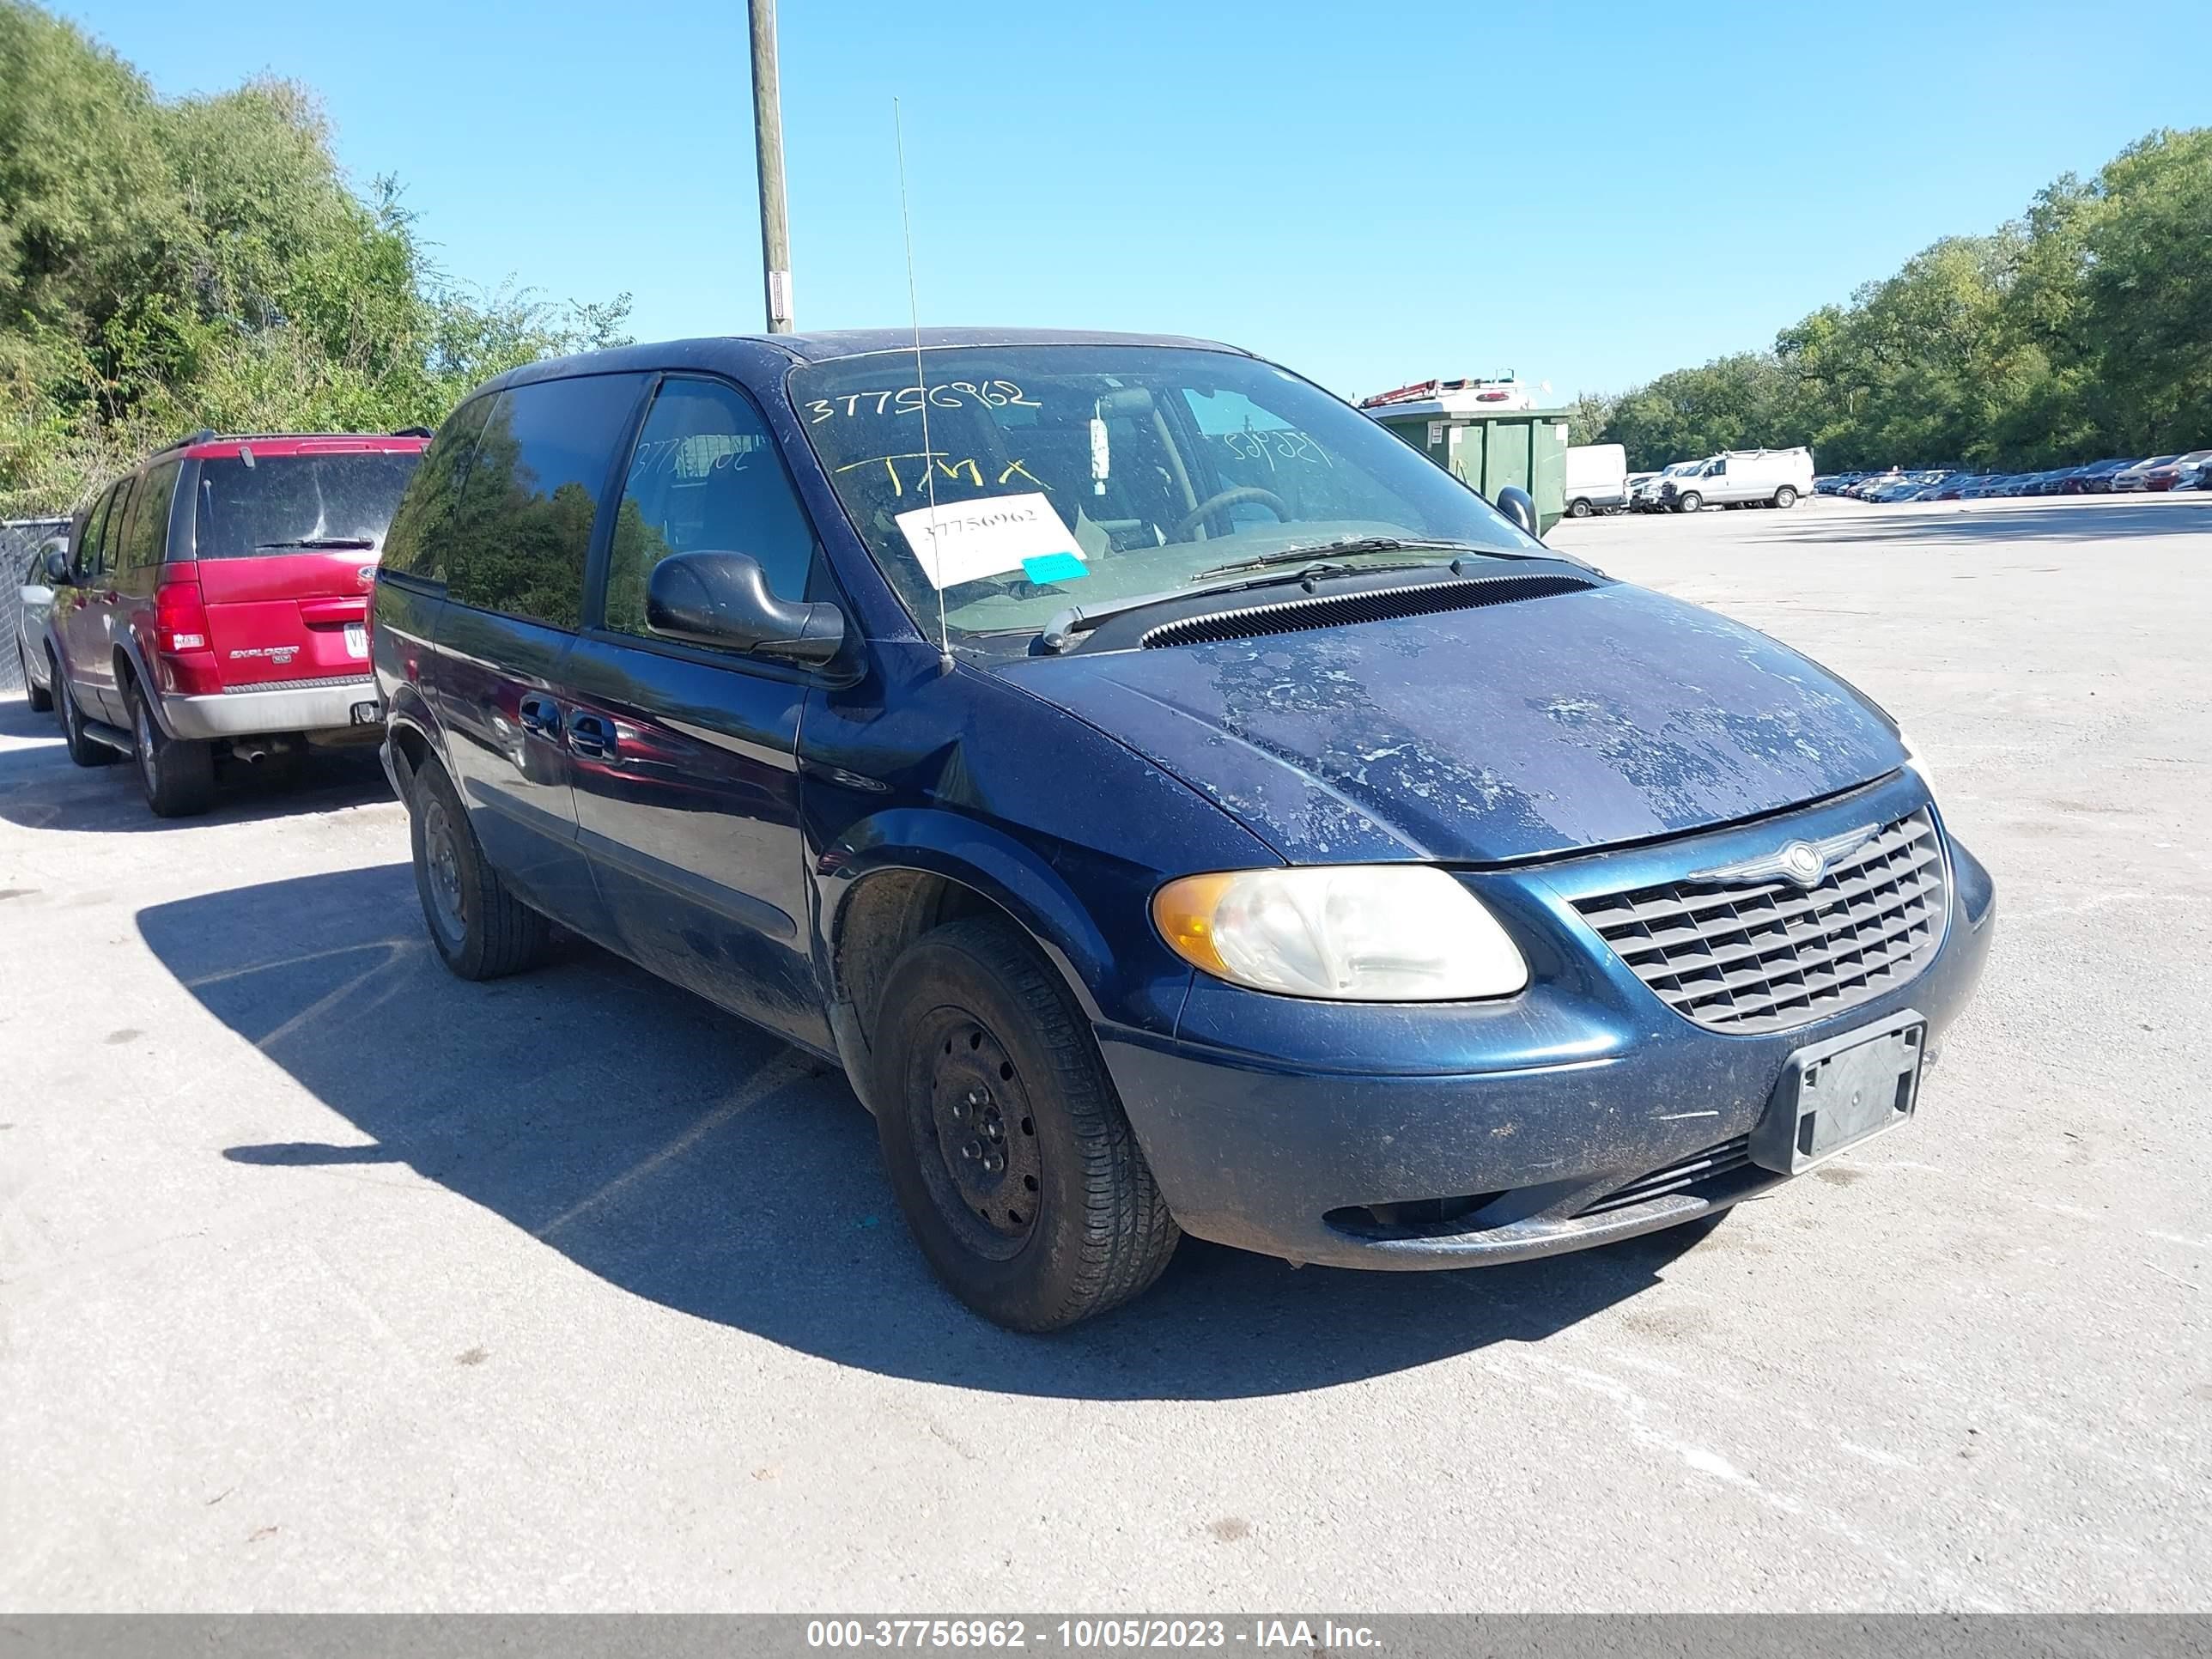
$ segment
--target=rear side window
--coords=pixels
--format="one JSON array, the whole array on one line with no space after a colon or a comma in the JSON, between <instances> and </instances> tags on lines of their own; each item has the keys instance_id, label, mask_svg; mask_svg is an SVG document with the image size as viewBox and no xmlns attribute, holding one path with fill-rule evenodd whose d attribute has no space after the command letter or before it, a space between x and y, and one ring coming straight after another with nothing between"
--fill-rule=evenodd
<instances>
[{"instance_id":1,"label":"rear side window","mask_svg":"<svg viewBox=\"0 0 2212 1659\"><path fill-rule=\"evenodd\" d=\"M574 631L580 623L584 570L596 520L598 501L615 465L617 453L648 375L633 373L537 382L501 392L489 412L464 485L447 568L448 599L481 609Z\"/></svg>"},{"instance_id":2,"label":"rear side window","mask_svg":"<svg viewBox=\"0 0 2212 1659\"><path fill-rule=\"evenodd\" d=\"M815 547L811 526L773 447L763 418L744 395L718 382L677 378L665 381L654 399L631 459L610 552L605 620L611 629L646 635L645 596L651 569L672 553L710 550L746 553L757 561L777 597L795 601L805 599Z\"/></svg>"},{"instance_id":3,"label":"rear side window","mask_svg":"<svg viewBox=\"0 0 2212 1659\"><path fill-rule=\"evenodd\" d=\"M380 548L403 492L420 462L420 451L392 453L352 452L210 458L200 462L197 494L195 556L202 560L258 556L318 550L370 552Z\"/></svg>"},{"instance_id":4,"label":"rear side window","mask_svg":"<svg viewBox=\"0 0 2212 1659\"><path fill-rule=\"evenodd\" d=\"M113 567L114 551L121 538L128 513L134 480L125 477L112 488L97 515L96 529L81 550L76 565L80 574L94 574Z\"/></svg>"},{"instance_id":5,"label":"rear side window","mask_svg":"<svg viewBox=\"0 0 2212 1659\"><path fill-rule=\"evenodd\" d=\"M440 584L446 581L462 490L479 437L495 398L478 398L463 404L446 421L429 446L392 520L381 563L382 570Z\"/></svg>"},{"instance_id":6,"label":"rear side window","mask_svg":"<svg viewBox=\"0 0 2212 1659\"><path fill-rule=\"evenodd\" d=\"M133 570L149 568L161 562L179 465L173 460L155 467L143 476L133 493L131 505L118 541L108 550L107 568Z\"/></svg>"}]
</instances>

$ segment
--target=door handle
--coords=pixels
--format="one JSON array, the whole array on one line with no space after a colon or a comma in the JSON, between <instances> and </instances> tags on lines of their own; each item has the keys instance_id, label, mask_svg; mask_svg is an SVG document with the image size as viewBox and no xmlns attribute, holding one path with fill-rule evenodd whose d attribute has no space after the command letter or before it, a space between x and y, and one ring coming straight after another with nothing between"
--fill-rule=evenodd
<instances>
[{"instance_id":1,"label":"door handle","mask_svg":"<svg viewBox=\"0 0 2212 1659\"><path fill-rule=\"evenodd\" d=\"M525 696L520 701L518 714L520 723L526 732L557 742L560 737L561 725L558 706L550 698L532 695Z\"/></svg>"},{"instance_id":2,"label":"door handle","mask_svg":"<svg viewBox=\"0 0 2212 1659\"><path fill-rule=\"evenodd\" d=\"M582 710L571 711L567 724L568 746L573 753L586 758L611 762L619 760L618 738L613 722L601 716Z\"/></svg>"}]
</instances>

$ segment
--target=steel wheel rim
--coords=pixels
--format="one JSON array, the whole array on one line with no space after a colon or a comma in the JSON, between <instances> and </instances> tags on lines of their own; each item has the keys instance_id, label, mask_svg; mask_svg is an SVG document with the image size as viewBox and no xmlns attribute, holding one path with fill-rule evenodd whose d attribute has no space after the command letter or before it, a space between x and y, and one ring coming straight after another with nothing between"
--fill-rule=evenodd
<instances>
[{"instance_id":1,"label":"steel wheel rim","mask_svg":"<svg viewBox=\"0 0 2212 1659\"><path fill-rule=\"evenodd\" d=\"M423 817L425 889L429 898L432 922L442 939L457 948L466 935L458 848L453 826L441 803L433 799L425 807Z\"/></svg>"},{"instance_id":2,"label":"steel wheel rim","mask_svg":"<svg viewBox=\"0 0 2212 1659\"><path fill-rule=\"evenodd\" d=\"M159 781L150 719L145 704L142 699L135 707L136 748L144 781L149 791L157 789Z\"/></svg>"},{"instance_id":3,"label":"steel wheel rim","mask_svg":"<svg viewBox=\"0 0 2212 1659\"><path fill-rule=\"evenodd\" d=\"M1007 1049L983 1022L963 1008L939 1007L924 1022L909 1068L908 1122L917 1164L938 1213L965 1249L988 1259L1008 1260L1024 1249L1036 1230L1044 1171L1033 1103Z\"/></svg>"}]
</instances>

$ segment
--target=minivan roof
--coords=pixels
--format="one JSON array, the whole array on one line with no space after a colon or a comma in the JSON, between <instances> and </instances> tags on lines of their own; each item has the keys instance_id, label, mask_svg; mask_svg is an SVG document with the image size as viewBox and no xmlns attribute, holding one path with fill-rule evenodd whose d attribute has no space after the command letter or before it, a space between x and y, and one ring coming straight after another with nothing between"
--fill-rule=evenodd
<instances>
[{"instance_id":1,"label":"minivan roof","mask_svg":"<svg viewBox=\"0 0 2212 1659\"><path fill-rule=\"evenodd\" d=\"M615 373L680 367L743 368L749 362L756 370L780 360L785 366L915 349L917 332L909 328L875 328L775 335L732 335L635 344L535 362L508 370L477 390L481 392L583 373ZM1239 348L1196 337L1083 330L943 325L918 331L923 350L966 347L1054 345L1106 345L1192 349L1251 356Z\"/></svg>"}]
</instances>

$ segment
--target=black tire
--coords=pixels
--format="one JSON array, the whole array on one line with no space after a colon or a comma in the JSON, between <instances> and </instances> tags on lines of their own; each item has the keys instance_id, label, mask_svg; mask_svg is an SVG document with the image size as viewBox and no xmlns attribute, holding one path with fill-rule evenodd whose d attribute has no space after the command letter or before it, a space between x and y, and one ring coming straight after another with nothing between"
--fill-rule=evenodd
<instances>
[{"instance_id":1,"label":"black tire","mask_svg":"<svg viewBox=\"0 0 2212 1659\"><path fill-rule=\"evenodd\" d=\"M1675 511L1681 513L1692 514L1698 512L1703 505L1703 498L1697 491L1686 491L1677 496Z\"/></svg>"},{"instance_id":2,"label":"black tire","mask_svg":"<svg viewBox=\"0 0 2212 1659\"><path fill-rule=\"evenodd\" d=\"M1771 504L1777 509L1787 510L1794 507L1798 497L1797 492L1792 487L1784 486L1776 490Z\"/></svg>"},{"instance_id":3,"label":"black tire","mask_svg":"<svg viewBox=\"0 0 2212 1659\"><path fill-rule=\"evenodd\" d=\"M131 717L137 770L149 808L157 817L167 818L194 816L205 811L215 798L212 747L209 743L172 738L163 732L141 688L134 684L129 688L128 702Z\"/></svg>"},{"instance_id":4,"label":"black tire","mask_svg":"<svg viewBox=\"0 0 2212 1659\"><path fill-rule=\"evenodd\" d=\"M33 678L27 656L19 641L18 652L27 704L33 713L50 712L55 705L51 688L38 685Z\"/></svg>"},{"instance_id":5,"label":"black tire","mask_svg":"<svg viewBox=\"0 0 2212 1659\"><path fill-rule=\"evenodd\" d=\"M1127 1120L1086 1025L1056 973L1024 937L998 919L975 916L930 932L894 963L878 1006L872 1038L879 1140L894 1194L926 1258L948 1288L969 1307L1002 1326L1031 1333L1062 1328L1128 1301L1151 1285L1166 1267L1181 1237Z\"/></svg>"},{"instance_id":6,"label":"black tire","mask_svg":"<svg viewBox=\"0 0 2212 1659\"><path fill-rule=\"evenodd\" d=\"M118 752L90 738L84 730L84 718L66 678L57 671L52 682L56 689L59 714L68 754L74 763L81 767L92 768L111 765L121 758Z\"/></svg>"},{"instance_id":7,"label":"black tire","mask_svg":"<svg viewBox=\"0 0 2212 1659\"><path fill-rule=\"evenodd\" d=\"M441 764L427 759L416 772L409 805L411 852L418 894L432 941L448 969L463 980L483 981L509 975L534 965L544 955L550 934L548 921L511 893L483 854L455 788Z\"/></svg>"},{"instance_id":8,"label":"black tire","mask_svg":"<svg viewBox=\"0 0 2212 1659\"><path fill-rule=\"evenodd\" d=\"M1583 519L1592 515L1593 509L1590 503L1586 499L1577 498L1570 504L1567 509L1569 516L1577 519Z\"/></svg>"}]
</instances>

